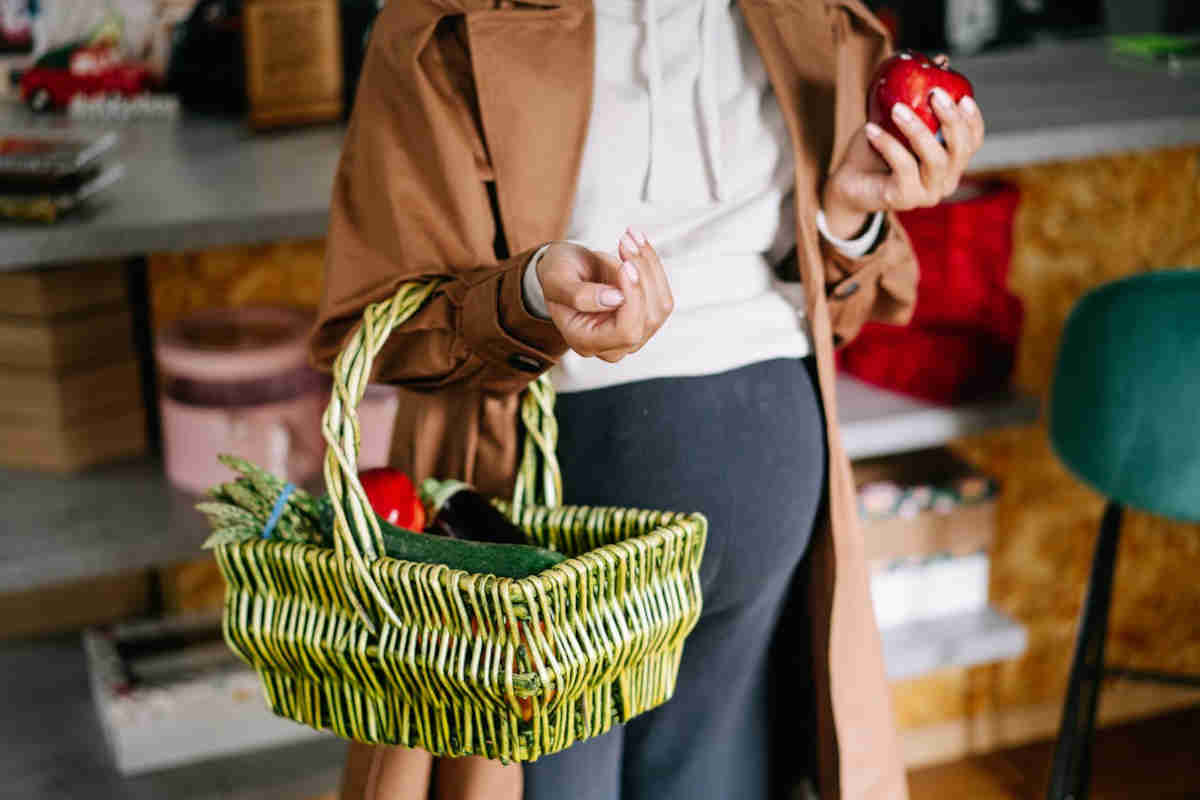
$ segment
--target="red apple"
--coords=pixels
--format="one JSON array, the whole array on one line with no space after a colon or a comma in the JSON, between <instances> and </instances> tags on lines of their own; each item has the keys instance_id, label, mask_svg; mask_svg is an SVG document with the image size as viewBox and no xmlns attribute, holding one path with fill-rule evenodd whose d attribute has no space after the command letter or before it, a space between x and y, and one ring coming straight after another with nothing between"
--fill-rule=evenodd
<instances>
[{"instance_id":1,"label":"red apple","mask_svg":"<svg viewBox=\"0 0 1200 800\"><path fill-rule=\"evenodd\" d=\"M940 123L930 102L932 90L939 87L948 93L953 102L957 103L965 96L974 96L971 84L962 74L934 62L924 55L913 51L905 50L897 53L882 62L873 77L868 92L868 119L880 126L903 143L908 144L907 136L897 127L892 118L891 109L898 102L907 104L935 135L940 133Z\"/></svg>"}]
</instances>

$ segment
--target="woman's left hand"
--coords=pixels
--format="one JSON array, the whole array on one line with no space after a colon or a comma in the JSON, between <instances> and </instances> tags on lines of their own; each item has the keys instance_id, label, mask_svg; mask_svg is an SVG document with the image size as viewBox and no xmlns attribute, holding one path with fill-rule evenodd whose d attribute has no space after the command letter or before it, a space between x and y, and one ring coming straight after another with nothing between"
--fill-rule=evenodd
<instances>
[{"instance_id":1,"label":"woman's left hand","mask_svg":"<svg viewBox=\"0 0 1200 800\"><path fill-rule=\"evenodd\" d=\"M917 116L901 103L892 108L892 118L907 138L911 149L878 126L869 122L855 134L841 162L831 174L822 192L822 205L831 233L842 238L852 238L864 225L869 214L882 210L900 211L936 205L956 189L970 159L983 143L985 122L978 106L969 96L956 105L944 90L934 89L932 105L941 124L944 146Z\"/></svg>"}]
</instances>

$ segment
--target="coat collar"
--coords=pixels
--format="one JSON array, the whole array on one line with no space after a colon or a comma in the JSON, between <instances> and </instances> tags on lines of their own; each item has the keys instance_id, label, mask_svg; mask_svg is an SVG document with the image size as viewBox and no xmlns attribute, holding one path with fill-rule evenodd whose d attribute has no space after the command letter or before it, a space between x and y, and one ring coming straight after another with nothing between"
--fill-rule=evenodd
<instances>
[{"instance_id":1,"label":"coat collar","mask_svg":"<svg viewBox=\"0 0 1200 800\"><path fill-rule=\"evenodd\" d=\"M485 142L494 172L501 223L511 252L519 252L539 244L564 237L573 200L590 116L594 70L594 14L590 0L563 0L557 6L502 8L468 13L466 17L474 75Z\"/></svg>"}]
</instances>

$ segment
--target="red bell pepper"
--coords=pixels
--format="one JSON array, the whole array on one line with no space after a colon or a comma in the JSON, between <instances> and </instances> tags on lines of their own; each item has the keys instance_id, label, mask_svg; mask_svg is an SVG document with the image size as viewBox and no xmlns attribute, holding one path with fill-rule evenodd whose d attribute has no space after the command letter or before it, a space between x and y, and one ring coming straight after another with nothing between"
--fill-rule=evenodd
<instances>
[{"instance_id":1,"label":"red bell pepper","mask_svg":"<svg viewBox=\"0 0 1200 800\"><path fill-rule=\"evenodd\" d=\"M388 467L381 467L362 471L358 476L369 501L375 513L388 522L401 528L420 533L426 526L426 511L412 481L403 471Z\"/></svg>"}]
</instances>

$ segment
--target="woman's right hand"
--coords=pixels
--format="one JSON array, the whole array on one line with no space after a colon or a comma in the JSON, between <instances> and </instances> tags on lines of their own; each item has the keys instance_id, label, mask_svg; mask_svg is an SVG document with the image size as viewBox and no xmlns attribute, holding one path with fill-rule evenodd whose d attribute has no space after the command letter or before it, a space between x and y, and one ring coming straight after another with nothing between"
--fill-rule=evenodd
<instances>
[{"instance_id":1,"label":"woman's right hand","mask_svg":"<svg viewBox=\"0 0 1200 800\"><path fill-rule=\"evenodd\" d=\"M617 251L621 258L566 242L556 242L547 248L536 268L551 318L570 348L583 357L595 356L611 363L639 350L662 325L675 306L661 260L644 235L628 230L621 238Z\"/></svg>"}]
</instances>

